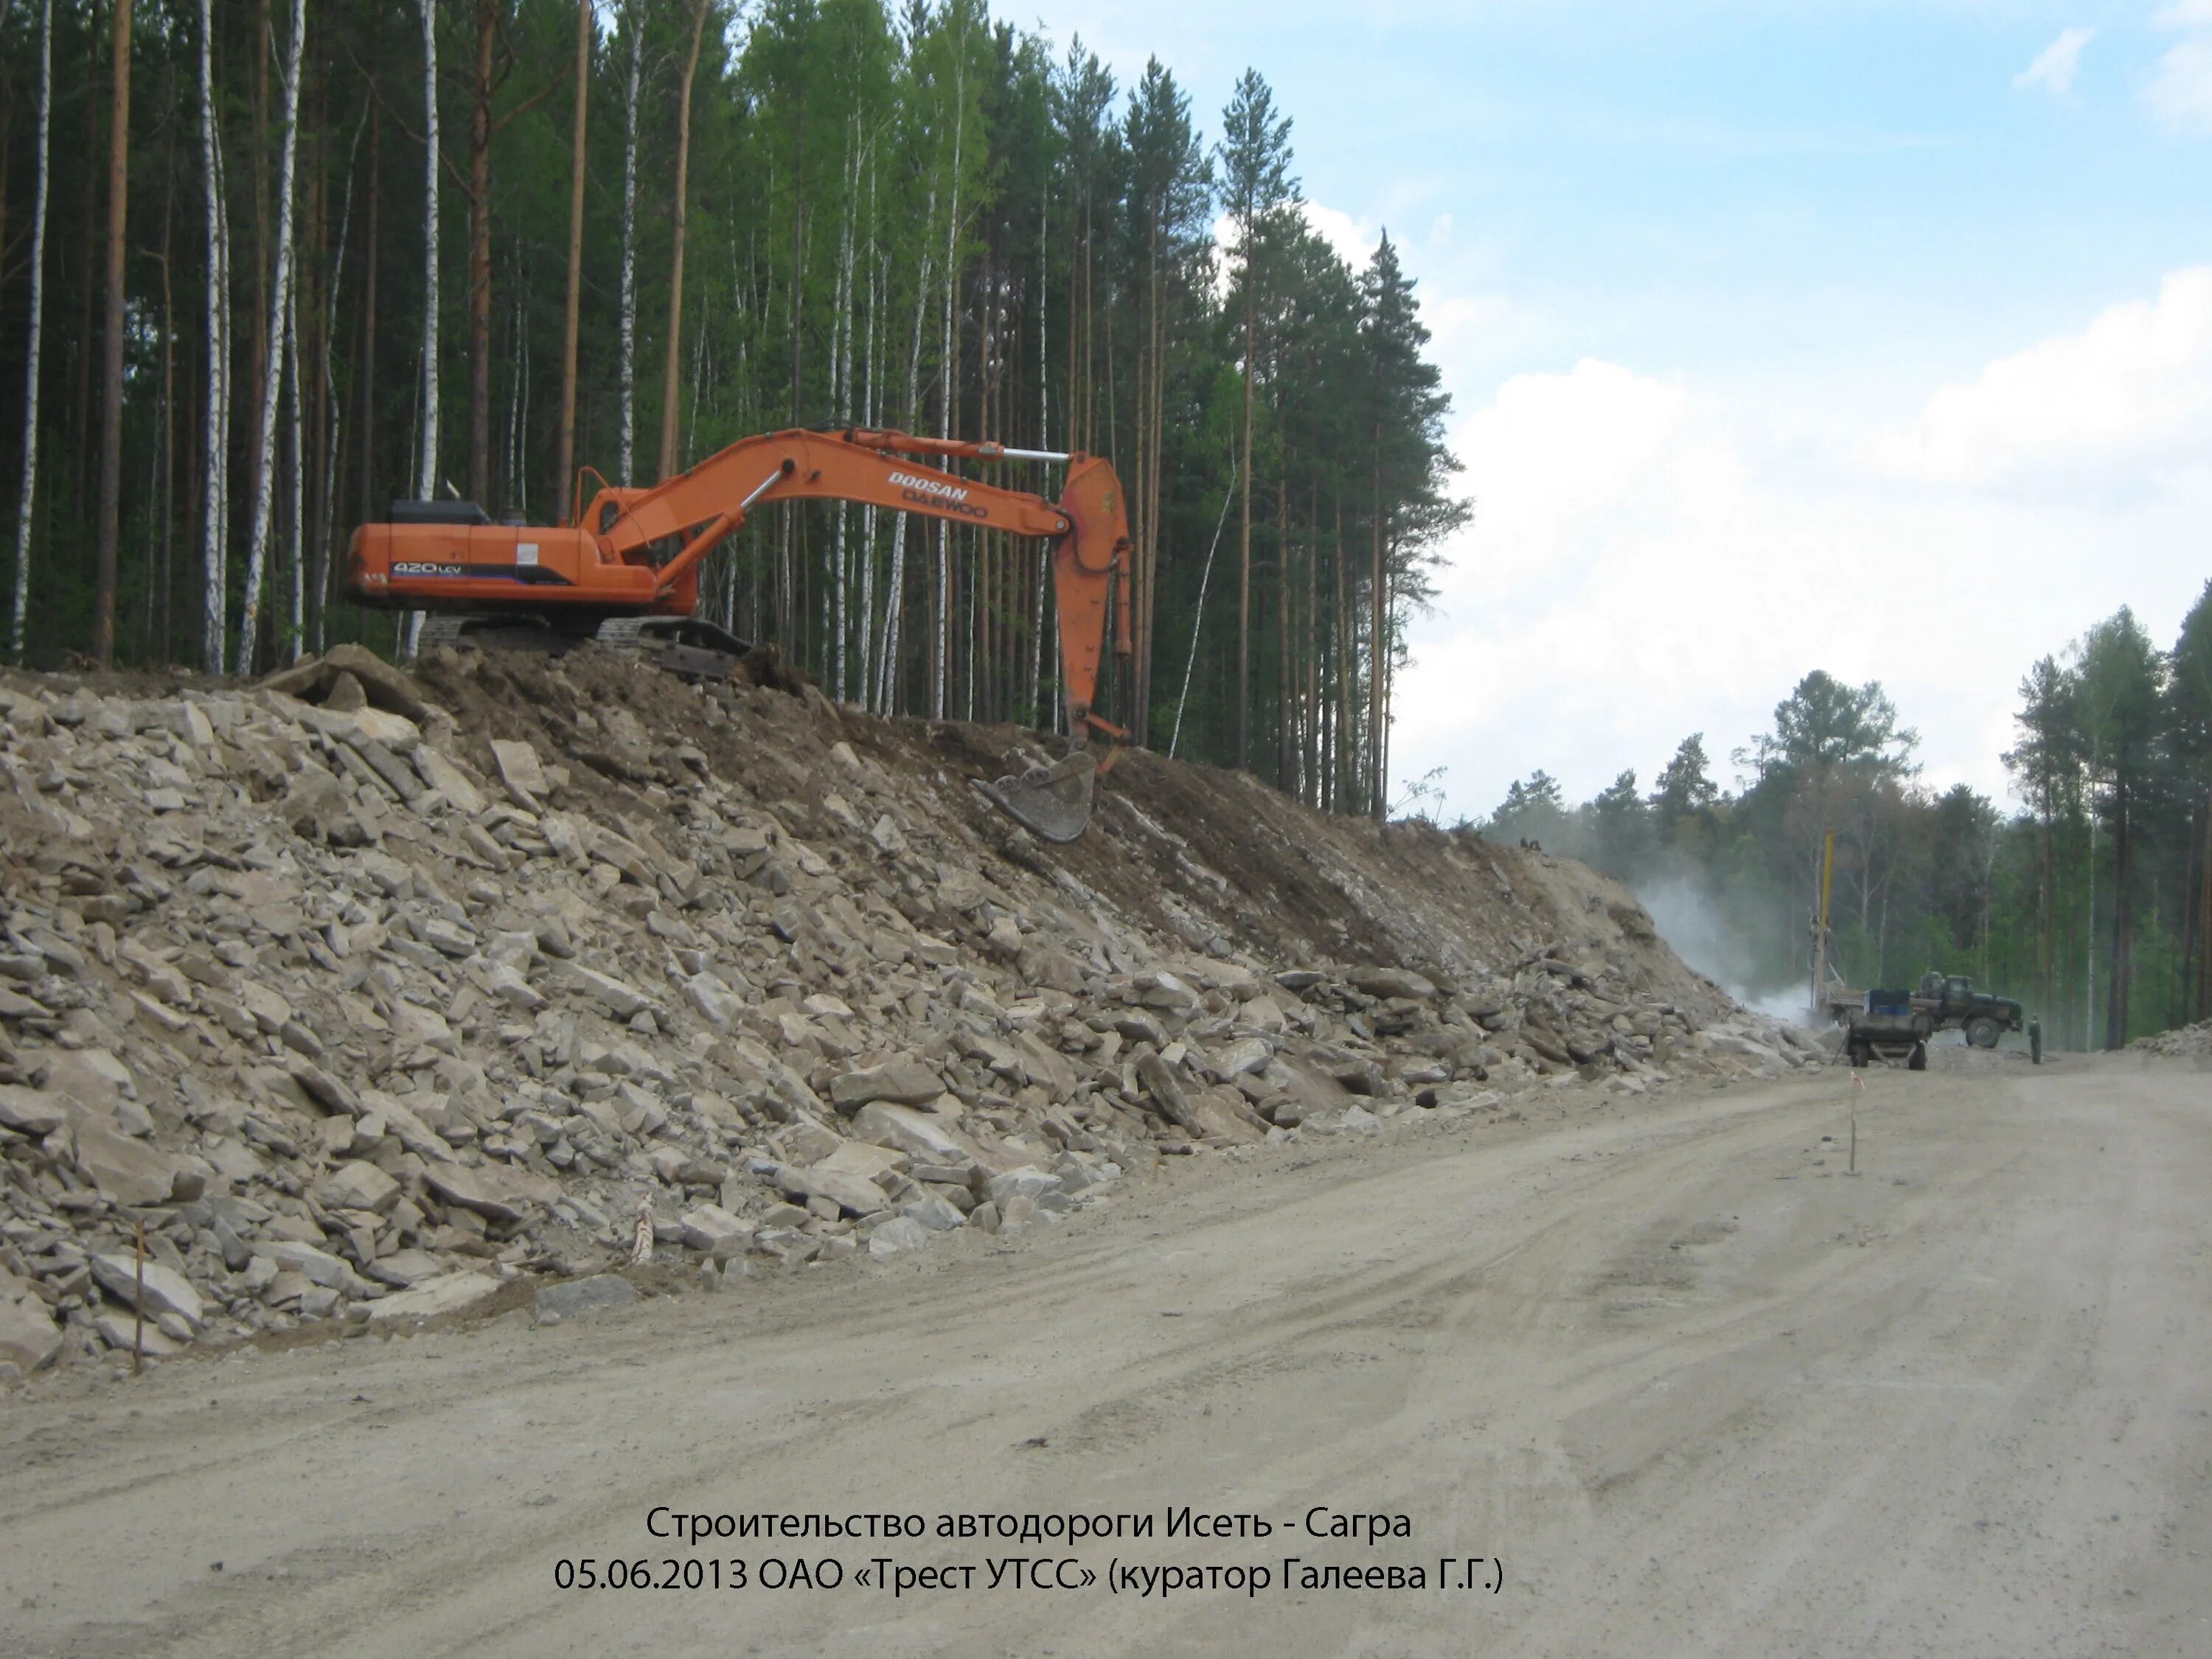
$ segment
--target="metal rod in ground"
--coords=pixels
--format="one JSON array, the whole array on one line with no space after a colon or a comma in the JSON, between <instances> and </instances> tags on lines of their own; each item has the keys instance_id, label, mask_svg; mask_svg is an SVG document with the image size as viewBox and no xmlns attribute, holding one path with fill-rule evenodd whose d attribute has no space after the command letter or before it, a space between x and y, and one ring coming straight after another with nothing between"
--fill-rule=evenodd
<instances>
[{"instance_id":1,"label":"metal rod in ground","mask_svg":"<svg viewBox=\"0 0 2212 1659\"><path fill-rule=\"evenodd\" d=\"M1846 1174L1856 1175L1856 1114L1858 1103L1863 1092L1863 1079L1855 1072L1852 1078L1853 1091L1850 1115L1849 1164Z\"/></svg>"},{"instance_id":2,"label":"metal rod in ground","mask_svg":"<svg viewBox=\"0 0 2212 1659\"><path fill-rule=\"evenodd\" d=\"M132 1370L134 1376L143 1372L143 1323L145 1242L144 1221L143 1216L137 1219Z\"/></svg>"}]
</instances>

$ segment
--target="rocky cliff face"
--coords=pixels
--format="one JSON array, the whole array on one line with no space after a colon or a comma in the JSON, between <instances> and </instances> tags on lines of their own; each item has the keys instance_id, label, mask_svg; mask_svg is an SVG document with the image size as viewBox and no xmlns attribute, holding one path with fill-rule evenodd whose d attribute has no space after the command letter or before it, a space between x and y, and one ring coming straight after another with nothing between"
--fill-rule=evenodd
<instances>
[{"instance_id":1,"label":"rocky cliff face","mask_svg":"<svg viewBox=\"0 0 2212 1659\"><path fill-rule=\"evenodd\" d=\"M1073 848L1048 848L995 814L970 782L1043 757L1020 732L874 720L836 709L811 688L696 686L592 647L562 658L434 651L413 678L350 649L260 685L0 677L0 1364L22 1370L141 1344L151 1354L326 1317L359 1327L454 1310L528 1274L551 1284L654 1255L701 1277L919 1249L962 1227L1018 1237L1182 1156L1202 1161L1249 1143L1364 1129L1400 1113L1496 1113L1537 1086L1648 1091L1815 1060L1811 1045L1738 1009L1672 956L1627 891L1568 862L1429 829L1324 819L1249 780L1132 754L1106 780L1092 831Z\"/></svg>"}]
</instances>

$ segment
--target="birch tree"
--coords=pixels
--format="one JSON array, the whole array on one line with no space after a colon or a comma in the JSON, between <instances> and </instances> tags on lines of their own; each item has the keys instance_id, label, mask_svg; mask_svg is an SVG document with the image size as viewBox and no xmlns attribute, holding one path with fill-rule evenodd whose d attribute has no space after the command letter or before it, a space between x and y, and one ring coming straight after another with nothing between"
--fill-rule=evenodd
<instances>
[{"instance_id":1,"label":"birch tree","mask_svg":"<svg viewBox=\"0 0 2212 1659\"><path fill-rule=\"evenodd\" d=\"M209 672L220 675L226 667L228 544L227 458L230 425L228 322L230 260L224 180L212 63L212 0L199 0L199 60L203 161L207 216L208 269L206 292L206 460L203 491L203 665Z\"/></svg>"},{"instance_id":2,"label":"birch tree","mask_svg":"<svg viewBox=\"0 0 2212 1659\"><path fill-rule=\"evenodd\" d=\"M439 371L440 302L439 209L441 160L438 113L438 69L436 33L436 0L420 0L424 57L425 117L425 202L423 224L424 317L421 376L422 424L416 491L417 498L427 501L436 497L439 478ZM419 630L419 615L410 629L410 636Z\"/></svg>"},{"instance_id":3,"label":"birch tree","mask_svg":"<svg viewBox=\"0 0 2212 1659\"><path fill-rule=\"evenodd\" d=\"M639 102L642 61L643 6L633 0L629 18L629 54L624 129L620 303L619 483L628 488L635 481L635 350L637 311L636 265L636 217Z\"/></svg>"},{"instance_id":4,"label":"birch tree","mask_svg":"<svg viewBox=\"0 0 2212 1659\"><path fill-rule=\"evenodd\" d=\"M133 0L114 0L112 36L112 77L105 320L102 336L102 410L97 510L95 592L91 652L94 660L103 668L112 661L115 639L122 453L124 325Z\"/></svg>"},{"instance_id":5,"label":"birch tree","mask_svg":"<svg viewBox=\"0 0 2212 1659\"><path fill-rule=\"evenodd\" d=\"M39 46L39 85L36 110L37 153L33 203L23 414L21 480L18 507L10 640L10 658L20 665L23 659L37 472L46 236L50 184L51 143L52 0L41 0Z\"/></svg>"},{"instance_id":6,"label":"birch tree","mask_svg":"<svg viewBox=\"0 0 2212 1659\"><path fill-rule=\"evenodd\" d=\"M592 50L593 43L593 0L579 0L572 139L570 218L564 310L562 390L553 496L557 520L568 522L574 468L582 269L583 231L586 176L586 124Z\"/></svg>"},{"instance_id":7,"label":"birch tree","mask_svg":"<svg viewBox=\"0 0 2212 1659\"><path fill-rule=\"evenodd\" d=\"M294 265L294 183L297 154L299 94L305 23L305 0L294 0L291 47L281 75L285 119L278 182L279 194L273 293L268 329L267 360L270 366L262 399L252 513L240 626L239 665L241 672L251 673L255 667L264 578L274 516L279 396L286 373Z\"/></svg>"},{"instance_id":8,"label":"birch tree","mask_svg":"<svg viewBox=\"0 0 2212 1659\"><path fill-rule=\"evenodd\" d=\"M659 465L659 477L665 481L682 471L679 453L679 378L684 261L687 224L693 88L712 0L696 0L690 46L680 82L674 191L672 218L672 268L668 325L666 332Z\"/></svg>"}]
</instances>

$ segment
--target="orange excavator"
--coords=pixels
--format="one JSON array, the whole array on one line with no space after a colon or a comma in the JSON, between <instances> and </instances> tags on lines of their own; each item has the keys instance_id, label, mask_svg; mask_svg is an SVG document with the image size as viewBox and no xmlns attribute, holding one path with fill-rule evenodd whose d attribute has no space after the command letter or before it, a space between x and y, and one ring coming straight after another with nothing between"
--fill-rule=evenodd
<instances>
[{"instance_id":1,"label":"orange excavator","mask_svg":"<svg viewBox=\"0 0 2212 1659\"><path fill-rule=\"evenodd\" d=\"M842 500L1050 540L1072 753L1057 763L981 787L1003 811L1048 841L1072 842L1088 825L1097 773L1110 765L1122 732L1092 710L1111 611L1117 655L1131 653L1130 541L1121 486L1110 464L1098 457L1008 448L996 443L927 439L886 429L793 429L743 439L654 487L600 487L574 524L553 527L496 521L471 501L392 501L389 522L362 525L351 538L348 590L365 605L428 612L425 641L508 634L519 625L555 642L587 639L648 652L677 672L724 674L750 647L696 615L701 561L760 504L796 500ZM1058 503L922 465L922 458L1066 462L1066 485ZM1087 740L1093 735L1108 740L1103 763Z\"/></svg>"}]
</instances>

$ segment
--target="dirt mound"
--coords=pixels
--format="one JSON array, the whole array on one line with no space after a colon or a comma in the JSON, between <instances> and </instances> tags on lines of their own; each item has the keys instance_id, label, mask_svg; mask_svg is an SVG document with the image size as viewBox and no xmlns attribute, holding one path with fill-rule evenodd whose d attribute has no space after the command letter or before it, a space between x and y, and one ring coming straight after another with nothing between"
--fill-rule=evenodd
<instances>
[{"instance_id":1,"label":"dirt mound","mask_svg":"<svg viewBox=\"0 0 2212 1659\"><path fill-rule=\"evenodd\" d=\"M994 811L975 783L1050 758L1033 732L857 716L762 665L761 683L699 687L592 646L561 656L433 650L410 676L337 654L262 686L0 677L0 1362L27 1369L131 1342L135 1303L151 1351L330 1316L376 1323L507 1303L515 1280L582 1278L644 1257L699 1278L926 1247L937 1233L972 1225L1011 1239L1097 1201L1169 1158L1361 1127L1403 1112L1484 1113L1540 1085L1648 1092L1684 1079L1784 1071L1822 1057L1802 1035L1744 1012L1673 957L1627 890L1568 861L1431 829L1318 817L1247 778L1131 753L1104 781L1094 828L1074 846L1050 848ZM134 1231L145 1220L151 1278L138 1290Z\"/></svg>"},{"instance_id":2,"label":"dirt mound","mask_svg":"<svg viewBox=\"0 0 2212 1659\"><path fill-rule=\"evenodd\" d=\"M2205 1021L2137 1039L2129 1045L2130 1051L2156 1057L2194 1058L2212 1056L2212 1021Z\"/></svg>"}]
</instances>

